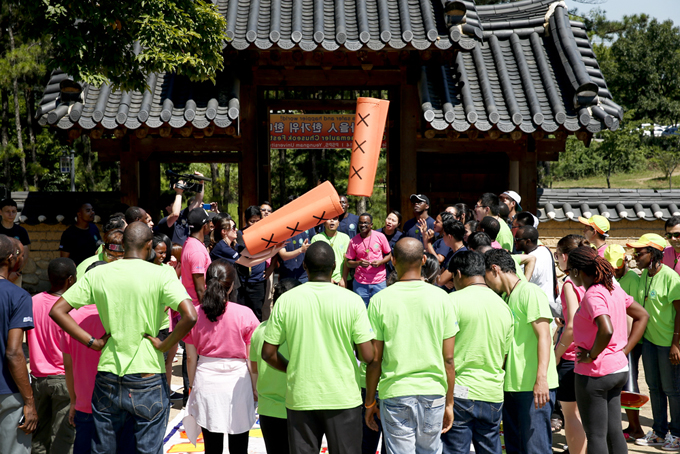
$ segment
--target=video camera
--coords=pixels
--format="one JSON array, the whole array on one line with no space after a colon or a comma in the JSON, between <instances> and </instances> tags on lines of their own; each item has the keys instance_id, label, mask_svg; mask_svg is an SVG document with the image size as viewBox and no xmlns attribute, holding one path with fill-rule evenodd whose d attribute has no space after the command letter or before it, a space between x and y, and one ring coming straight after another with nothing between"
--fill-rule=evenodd
<instances>
[{"instance_id":1,"label":"video camera","mask_svg":"<svg viewBox=\"0 0 680 454\"><path fill-rule=\"evenodd\" d=\"M178 188L187 191L201 192L199 186L202 186L204 181L212 182L212 179L204 176L188 174L178 174L171 170L166 170L166 176L169 180L170 184L170 189ZM182 183L177 183L182 179Z\"/></svg>"}]
</instances>

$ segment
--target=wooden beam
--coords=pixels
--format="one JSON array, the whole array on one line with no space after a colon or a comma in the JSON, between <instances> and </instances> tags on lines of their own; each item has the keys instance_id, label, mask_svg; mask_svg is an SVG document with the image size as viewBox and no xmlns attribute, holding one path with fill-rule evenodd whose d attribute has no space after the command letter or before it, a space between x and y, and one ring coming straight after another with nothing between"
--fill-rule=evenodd
<instances>
[{"instance_id":1,"label":"wooden beam","mask_svg":"<svg viewBox=\"0 0 680 454\"><path fill-rule=\"evenodd\" d=\"M353 87L362 86L376 86L401 85L401 75L399 70L373 70L369 71L359 70L342 70L338 69L327 71L312 69L308 70L303 68L293 69L260 69L253 73L253 84L260 86L272 86L279 87L288 86L292 87L301 86L346 87L349 81Z\"/></svg>"},{"instance_id":2,"label":"wooden beam","mask_svg":"<svg viewBox=\"0 0 680 454\"><path fill-rule=\"evenodd\" d=\"M265 200L271 201L271 183L269 127L269 110L264 99L264 90L258 90L257 96L256 123L256 134L259 139L257 145L257 180L258 190L257 195L258 199L257 204Z\"/></svg>"},{"instance_id":3,"label":"wooden beam","mask_svg":"<svg viewBox=\"0 0 680 454\"><path fill-rule=\"evenodd\" d=\"M271 100L267 101L267 105L270 110L296 110L311 111L334 110L343 110L354 111L356 108L356 100L310 100L306 99L302 100L287 99L285 100Z\"/></svg>"},{"instance_id":4,"label":"wooden beam","mask_svg":"<svg viewBox=\"0 0 680 454\"><path fill-rule=\"evenodd\" d=\"M412 210L412 205L410 201L410 195L417 192L417 154L416 135L420 125L420 113L417 89L414 85L408 85L404 79L403 83L400 88L399 124L400 138L398 146L398 154L400 158L399 166L400 170L400 207L404 220L411 219Z\"/></svg>"},{"instance_id":5,"label":"wooden beam","mask_svg":"<svg viewBox=\"0 0 680 454\"><path fill-rule=\"evenodd\" d=\"M395 87L389 90L389 95L391 102L391 114L388 114L386 170L387 185L386 198L386 206L388 210L397 210L401 212L400 185L400 154L399 152L400 132L399 128L394 126L399 124L400 114L400 101L399 90Z\"/></svg>"},{"instance_id":6,"label":"wooden beam","mask_svg":"<svg viewBox=\"0 0 680 454\"><path fill-rule=\"evenodd\" d=\"M138 139L135 135L135 149L149 157L152 153L154 158L164 162L171 162L174 152L179 151L195 151L199 152L220 151L224 151L228 152L240 150L242 143L242 139L233 137L205 137L200 139L196 138L167 138L151 137L147 136L142 139ZM128 140L124 138L122 139L92 139L92 150L98 152L98 157L100 161L120 161L121 147L122 140ZM169 153L170 158L163 159L160 155L164 153ZM202 162L218 162L216 161L199 161Z\"/></svg>"},{"instance_id":7,"label":"wooden beam","mask_svg":"<svg viewBox=\"0 0 680 454\"><path fill-rule=\"evenodd\" d=\"M415 140L415 145L418 152L433 153L467 153L471 152L482 153L489 153L506 152L511 160L520 160L523 155L526 148L526 142L522 141L515 141L507 139L499 139L495 140L487 139L479 139L474 141L467 139L428 139L420 138Z\"/></svg>"}]
</instances>

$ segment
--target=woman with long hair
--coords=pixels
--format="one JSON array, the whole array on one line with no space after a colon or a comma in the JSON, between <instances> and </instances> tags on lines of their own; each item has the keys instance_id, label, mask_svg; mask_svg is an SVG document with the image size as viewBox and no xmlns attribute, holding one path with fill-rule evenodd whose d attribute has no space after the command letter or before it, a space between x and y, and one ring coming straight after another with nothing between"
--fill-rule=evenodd
<instances>
[{"instance_id":1,"label":"woman with long hair","mask_svg":"<svg viewBox=\"0 0 680 454\"><path fill-rule=\"evenodd\" d=\"M396 210L392 210L387 216L385 222L385 226L377 231L384 234L392 250L393 250L396 243L404 235L399 229L401 226L402 220L402 216L400 212ZM385 264L388 277L393 270L395 269L391 261Z\"/></svg>"},{"instance_id":2,"label":"woman with long hair","mask_svg":"<svg viewBox=\"0 0 680 454\"><path fill-rule=\"evenodd\" d=\"M588 443L588 453L603 453L618 454L627 452L627 445L622 431L620 394L628 375L628 354L641 338L645 330L649 316L646 311L619 287L614 285L614 272L610 264L589 246L580 246L569 253L567 264L570 278L575 286L584 286L585 293L573 320L573 335L576 348L575 383L576 399ZM634 320L628 336L627 315Z\"/></svg>"},{"instance_id":3,"label":"woman with long hair","mask_svg":"<svg viewBox=\"0 0 680 454\"><path fill-rule=\"evenodd\" d=\"M209 253L212 260L222 259L235 266L241 265L239 269L239 286L237 303L251 308L260 321L262 317L262 308L264 300L265 284L264 277L266 260L274 256L285 247L282 243L251 257L247 256L245 247L237 243L238 232L232 219L228 214L221 213L213 219L215 239L220 238Z\"/></svg>"},{"instance_id":4,"label":"woman with long hair","mask_svg":"<svg viewBox=\"0 0 680 454\"><path fill-rule=\"evenodd\" d=\"M252 335L259 323L252 311L245 307L228 301L228 296L237 277L235 269L227 262L219 259L212 262L206 273L206 290L200 306L197 311L197 322L185 339L187 354L188 372L191 392L187 405L187 412L202 429L206 453L222 453L225 433L228 437L228 446L230 454L247 454L249 431L255 421L255 393L254 382L251 378L248 353Z\"/></svg>"},{"instance_id":5,"label":"woman with long hair","mask_svg":"<svg viewBox=\"0 0 680 454\"><path fill-rule=\"evenodd\" d=\"M575 386L575 375L574 371L576 355L575 346L573 342L573 320L585 292L584 287L575 285L569 276L567 263L570 252L581 246L589 246L589 242L583 236L570 234L558 241L554 257L559 267L567 276L564 281L560 295L564 327L555 348L555 354L559 380L559 387L556 393L556 398L560 403L564 417L564 424L565 434L570 454L586 454L586 436L582 424L576 401Z\"/></svg>"},{"instance_id":6,"label":"woman with long hair","mask_svg":"<svg viewBox=\"0 0 680 454\"><path fill-rule=\"evenodd\" d=\"M465 225L468 221L474 220L474 215L472 210L467 204L463 203L457 203L454 207L456 210L456 219Z\"/></svg>"}]
</instances>

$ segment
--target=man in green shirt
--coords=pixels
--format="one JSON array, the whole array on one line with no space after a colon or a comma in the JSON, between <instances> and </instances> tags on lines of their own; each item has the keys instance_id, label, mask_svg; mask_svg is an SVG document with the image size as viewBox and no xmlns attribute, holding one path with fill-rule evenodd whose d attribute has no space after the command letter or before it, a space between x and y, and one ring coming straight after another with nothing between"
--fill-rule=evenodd
<instances>
[{"instance_id":1,"label":"man in green shirt","mask_svg":"<svg viewBox=\"0 0 680 454\"><path fill-rule=\"evenodd\" d=\"M101 352L93 397L93 413L96 435L93 453L115 452L118 438L126 420L132 418L134 422L137 451L141 453L161 453L169 409L168 390L162 353L168 350L188 333L196 322L197 316L190 298L171 267L160 267L145 260L150 256L153 234L144 222L132 222L124 232L123 241L125 252L125 258L96 268L87 273L56 302L50 312L50 316L68 335L90 348ZM95 303L107 335L97 340L79 326L69 314L70 310ZM170 336L161 342L156 338L165 315L165 306L180 312L181 318Z\"/></svg>"},{"instance_id":2,"label":"man in green shirt","mask_svg":"<svg viewBox=\"0 0 680 454\"><path fill-rule=\"evenodd\" d=\"M453 421L454 346L458 325L446 292L421 280L421 268L425 261L422 243L414 238L403 238L395 245L392 260L400 280L372 297L368 308L369 318L375 334L375 361L367 366L366 377L365 420L367 425L374 430L378 430L374 417L376 410L376 389L380 381L380 413L387 450L391 453L417 452L422 453L441 453L441 434L450 430Z\"/></svg>"},{"instance_id":3,"label":"man in green shirt","mask_svg":"<svg viewBox=\"0 0 680 454\"><path fill-rule=\"evenodd\" d=\"M506 293L506 301L514 316L514 333L506 363L505 371L503 420L506 450L506 454L544 454L552 451L552 432L550 420L555 401L555 390L558 386L558 378L550 331L551 312L547 297L541 288L531 283L520 280L515 273L515 263L509 252L501 249L488 251L485 255L485 263L486 269L485 280L488 286L498 294Z\"/></svg>"},{"instance_id":4,"label":"man in green shirt","mask_svg":"<svg viewBox=\"0 0 680 454\"><path fill-rule=\"evenodd\" d=\"M324 222L324 231L314 236L311 241L311 244L320 241L330 244L335 254L335 268L331 278L332 282L346 288L346 280L343 278L345 266L345 255L350 242L350 236L338 231L339 222L339 218L335 217Z\"/></svg>"},{"instance_id":5,"label":"man in green shirt","mask_svg":"<svg viewBox=\"0 0 680 454\"><path fill-rule=\"evenodd\" d=\"M496 239L503 249L512 252L514 244L513 234L505 221L500 218L499 213L501 203L497 195L490 193L483 193L474 208L475 218L478 222L482 221L485 216L490 216L499 221L500 229L497 235Z\"/></svg>"},{"instance_id":6,"label":"man in green shirt","mask_svg":"<svg viewBox=\"0 0 680 454\"><path fill-rule=\"evenodd\" d=\"M457 343L454 355L456 374L454 413L454 421L451 430L441 436L446 454L467 454L470 450L470 443L474 444L475 452L501 454L500 427L504 396L503 390L505 373L503 366L513 340L514 326L513 315L508 306L485 282L485 258L477 252L465 251L453 257L448 267L454 273L454 284L457 291L449 295L460 330L456 336Z\"/></svg>"},{"instance_id":7,"label":"man in green shirt","mask_svg":"<svg viewBox=\"0 0 680 454\"><path fill-rule=\"evenodd\" d=\"M306 454L319 454L322 436L326 434L330 454L345 452L356 453L361 449L361 408L361 396L358 378L359 370L354 351L356 346L361 360L369 364L373 361L372 332L363 300L355 293L332 284L331 277L335 267L335 254L330 245L324 242L317 242L310 245L305 254L303 265L309 281L286 292L275 305L265 331L261 356L270 366L287 373L286 403L290 452ZM278 349L287 342L290 357L286 359Z\"/></svg>"},{"instance_id":8,"label":"man in green shirt","mask_svg":"<svg viewBox=\"0 0 680 454\"><path fill-rule=\"evenodd\" d=\"M635 249L635 258L639 269L643 270L637 288L637 295L632 295L645 309L649 314L649 319L643 339L642 358L647 383L649 387L653 419L652 430L645 437L636 439L636 444L646 446L660 445L664 451L680 451L680 276L672 269L663 263L663 252L667 245L665 239L659 235L649 233L641 236L637 241L625 244ZM667 415L667 407L670 411L670 424Z\"/></svg>"}]
</instances>

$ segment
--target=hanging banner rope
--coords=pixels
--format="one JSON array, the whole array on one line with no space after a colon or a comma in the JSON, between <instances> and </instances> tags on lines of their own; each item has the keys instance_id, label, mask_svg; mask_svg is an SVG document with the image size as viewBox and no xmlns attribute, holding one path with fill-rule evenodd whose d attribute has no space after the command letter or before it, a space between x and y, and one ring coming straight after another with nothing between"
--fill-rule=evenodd
<instances>
[{"instance_id":1,"label":"hanging banner rope","mask_svg":"<svg viewBox=\"0 0 680 454\"><path fill-rule=\"evenodd\" d=\"M347 193L350 195L370 197L372 195L382 142L389 105L389 101L372 98L358 98L357 104L350 170Z\"/></svg>"},{"instance_id":2,"label":"hanging banner rope","mask_svg":"<svg viewBox=\"0 0 680 454\"><path fill-rule=\"evenodd\" d=\"M287 240L299 233L322 224L327 220L338 216L344 212L340 204L337 192L331 183L327 181L277 210L267 217L246 229L243 234L243 239L249 253L253 255Z\"/></svg>"}]
</instances>

